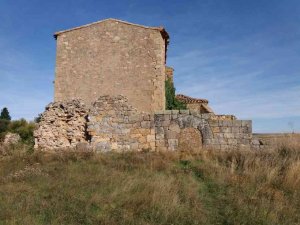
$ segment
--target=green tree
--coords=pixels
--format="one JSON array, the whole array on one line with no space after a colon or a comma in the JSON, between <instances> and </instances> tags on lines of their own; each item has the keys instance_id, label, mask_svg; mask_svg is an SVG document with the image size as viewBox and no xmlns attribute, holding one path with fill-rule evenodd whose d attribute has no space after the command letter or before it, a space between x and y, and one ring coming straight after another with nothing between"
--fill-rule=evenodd
<instances>
[{"instance_id":1,"label":"green tree","mask_svg":"<svg viewBox=\"0 0 300 225\"><path fill-rule=\"evenodd\" d=\"M2 110L0 115L0 119L6 120L10 121L11 119L11 115L10 117L9 112L7 108L5 106Z\"/></svg>"},{"instance_id":2,"label":"green tree","mask_svg":"<svg viewBox=\"0 0 300 225\"><path fill-rule=\"evenodd\" d=\"M173 83L170 79L167 79L165 82L165 90L166 104L166 108L167 110L171 110L186 109L186 104L183 103L177 100L175 96L175 92L176 90Z\"/></svg>"}]
</instances>

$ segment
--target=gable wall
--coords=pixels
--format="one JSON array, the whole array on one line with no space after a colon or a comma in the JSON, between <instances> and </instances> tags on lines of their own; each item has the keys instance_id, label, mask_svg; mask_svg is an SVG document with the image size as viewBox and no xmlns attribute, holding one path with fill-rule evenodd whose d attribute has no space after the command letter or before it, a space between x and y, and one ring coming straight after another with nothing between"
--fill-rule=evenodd
<instances>
[{"instance_id":1,"label":"gable wall","mask_svg":"<svg viewBox=\"0 0 300 225\"><path fill-rule=\"evenodd\" d=\"M165 41L162 37L160 32L156 30L148 29L121 23L116 21L105 21L105 22L93 25L63 33L57 36L57 49L56 68L55 91L55 101L61 101L79 98L88 104L95 101L99 97L103 95L108 95L115 96L121 94L127 97L130 103L140 111L151 112L165 109L165 92L164 88L165 72Z\"/></svg>"}]
</instances>

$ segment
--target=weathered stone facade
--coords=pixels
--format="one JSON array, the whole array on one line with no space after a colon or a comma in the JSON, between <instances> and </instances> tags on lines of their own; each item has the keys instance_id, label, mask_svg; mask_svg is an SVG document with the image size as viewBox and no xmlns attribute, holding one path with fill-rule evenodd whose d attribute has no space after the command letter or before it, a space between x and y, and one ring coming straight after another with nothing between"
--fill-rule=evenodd
<instances>
[{"instance_id":1,"label":"weathered stone facade","mask_svg":"<svg viewBox=\"0 0 300 225\"><path fill-rule=\"evenodd\" d=\"M102 96L92 106L89 113L88 132L91 137L91 145L97 150L103 151L116 150L134 150L136 151L146 149L155 150L155 131L153 125L153 115L152 117L147 113L141 113L139 112L129 104L127 98L120 96L114 97L106 96Z\"/></svg>"},{"instance_id":2,"label":"weathered stone facade","mask_svg":"<svg viewBox=\"0 0 300 225\"><path fill-rule=\"evenodd\" d=\"M168 40L168 34L163 28L157 27L147 27L126 22L114 19L108 19L102 21L87 25L56 33L57 44L55 90L55 101L61 101L75 99L82 99L87 105L94 101L103 95L109 95L113 96L121 94L127 97L132 105L140 111L151 112L158 110L163 110L165 106L165 74L166 52Z\"/></svg>"},{"instance_id":3,"label":"weathered stone facade","mask_svg":"<svg viewBox=\"0 0 300 225\"><path fill-rule=\"evenodd\" d=\"M87 146L97 151L122 151L126 150L139 151L146 150L155 151L172 151L180 149L199 149L206 147L223 150L243 148L249 150L252 138L251 121L229 120L219 120L211 114L200 114L186 110L170 110L157 112L153 114L150 113L140 112L129 104L127 98L123 96L109 97L111 96L102 96L87 110L79 101L61 102L50 104L42 115L42 121L39 128L35 133L37 148L48 149L71 147L76 147L78 144L87 143Z\"/></svg>"}]
</instances>

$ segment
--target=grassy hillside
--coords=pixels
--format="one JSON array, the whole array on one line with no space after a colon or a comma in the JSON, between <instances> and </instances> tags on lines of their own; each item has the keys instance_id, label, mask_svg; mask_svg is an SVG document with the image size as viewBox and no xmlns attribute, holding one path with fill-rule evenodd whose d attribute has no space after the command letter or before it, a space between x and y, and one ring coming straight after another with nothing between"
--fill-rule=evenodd
<instances>
[{"instance_id":1,"label":"grassy hillside","mask_svg":"<svg viewBox=\"0 0 300 225\"><path fill-rule=\"evenodd\" d=\"M67 153L49 154L37 152L33 153L28 152L24 146L1 148L0 165L0 224L182 224L276 224L285 225L300 224L300 148L296 146L282 147L270 151L260 152L228 152L202 151L198 153L133 153L107 154L79 153L73 152Z\"/></svg>"}]
</instances>

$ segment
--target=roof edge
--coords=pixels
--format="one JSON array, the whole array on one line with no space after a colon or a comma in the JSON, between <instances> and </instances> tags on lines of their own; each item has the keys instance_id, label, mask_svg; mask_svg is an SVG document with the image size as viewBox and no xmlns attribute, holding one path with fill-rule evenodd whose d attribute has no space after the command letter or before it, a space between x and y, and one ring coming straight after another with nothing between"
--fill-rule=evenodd
<instances>
[{"instance_id":1,"label":"roof edge","mask_svg":"<svg viewBox=\"0 0 300 225\"><path fill-rule=\"evenodd\" d=\"M140 27L142 28L156 30L161 32L164 39L168 40L169 39L169 35L165 29L165 28L161 26L159 27L153 27L145 26L124 21L117 19L111 18L106 19L102 20L76 27L60 31L54 33L54 38L57 39L57 36L63 33L69 32L75 30L76 30L87 27L107 21L113 21L118 22L129 25Z\"/></svg>"},{"instance_id":2,"label":"roof edge","mask_svg":"<svg viewBox=\"0 0 300 225\"><path fill-rule=\"evenodd\" d=\"M209 101L207 99L193 98L192 97L181 94L178 94L174 97L176 97L176 99L184 103L207 103L208 105Z\"/></svg>"}]
</instances>

